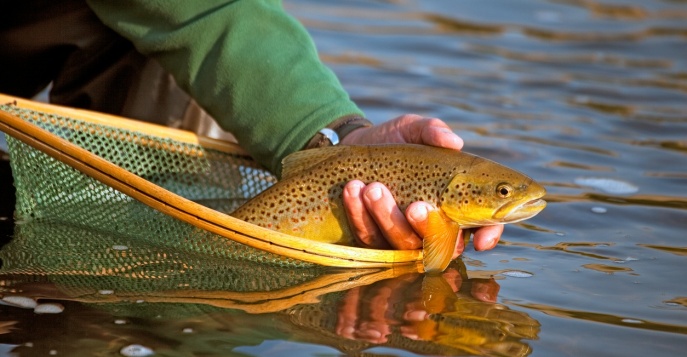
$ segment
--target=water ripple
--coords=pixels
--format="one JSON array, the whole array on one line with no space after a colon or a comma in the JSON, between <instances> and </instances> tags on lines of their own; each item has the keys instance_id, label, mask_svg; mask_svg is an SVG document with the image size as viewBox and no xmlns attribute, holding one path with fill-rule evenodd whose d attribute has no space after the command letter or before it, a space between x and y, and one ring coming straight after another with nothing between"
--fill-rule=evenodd
<instances>
[{"instance_id":1,"label":"water ripple","mask_svg":"<svg viewBox=\"0 0 687 357\"><path fill-rule=\"evenodd\" d=\"M630 317L620 316L594 312L569 309L565 308L541 304L535 304L514 302L510 302L511 304L525 308L535 310L549 315L595 322L625 327L667 332L687 335L687 326L675 325L638 319ZM639 321L642 323L635 323Z\"/></svg>"}]
</instances>

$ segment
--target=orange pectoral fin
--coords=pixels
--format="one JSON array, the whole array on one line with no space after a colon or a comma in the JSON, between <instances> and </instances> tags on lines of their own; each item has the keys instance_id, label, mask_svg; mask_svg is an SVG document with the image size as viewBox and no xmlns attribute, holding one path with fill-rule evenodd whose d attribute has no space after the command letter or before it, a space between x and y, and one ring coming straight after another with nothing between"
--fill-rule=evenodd
<instances>
[{"instance_id":1,"label":"orange pectoral fin","mask_svg":"<svg viewBox=\"0 0 687 357\"><path fill-rule=\"evenodd\" d=\"M423 263L425 272L443 272L450 262L454 252L460 229L459 225L442 217L441 213L437 211L429 212L427 234L423 239Z\"/></svg>"}]
</instances>

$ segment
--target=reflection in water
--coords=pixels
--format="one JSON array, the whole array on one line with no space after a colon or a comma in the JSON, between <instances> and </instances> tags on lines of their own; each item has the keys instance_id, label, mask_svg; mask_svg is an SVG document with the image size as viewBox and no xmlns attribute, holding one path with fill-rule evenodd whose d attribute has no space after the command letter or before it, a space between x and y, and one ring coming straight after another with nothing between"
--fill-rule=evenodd
<instances>
[{"instance_id":1,"label":"reflection in water","mask_svg":"<svg viewBox=\"0 0 687 357\"><path fill-rule=\"evenodd\" d=\"M422 354L455 355L473 354L482 355L500 355L523 356L529 354L530 348L523 340L536 339L539 329L539 323L525 314L511 310L500 304L494 303L500 286L492 279L467 279L464 273L452 268L440 276L406 275L396 279L380 281L371 285L358 287L345 292L335 308L337 315L335 319L322 313L316 306L301 306L292 311L294 319L311 321L306 325L314 331L323 330L351 340L365 342L359 350L375 346L386 346L400 348ZM418 343L421 341L434 343Z\"/></svg>"},{"instance_id":2,"label":"reflection in water","mask_svg":"<svg viewBox=\"0 0 687 357\"><path fill-rule=\"evenodd\" d=\"M472 23L449 17L447 17L437 14L420 14L419 16L421 19L433 24L438 33L457 33L473 35L497 35L503 32L504 30L503 26Z\"/></svg>"},{"instance_id":3,"label":"reflection in water","mask_svg":"<svg viewBox=\"0 0 687 357\"><path fill-rule=\"evenodd\" d=\"M543 312L550 315L562 317L597 322L607 324L619 325L624 327L668 332L687 335L687 327L680 325L675 325L665 324L628 317L624 317L586 311L579 311L557 307L538 304L525 304L513 303L516 305Z\"/></svg>"},{"instance_id":4,"label":"reflection in water","mask_svg":"<svg viewBox=\"0 0 687 357\"><path fill-rule=\"evenodd\" d=\"M640 244L640 246L652 249L654 249L670 253L681 256L687 256L687 247L677 247L663 246L651 244Z\"/></svg>"},{"instance_id":5,"label":"reflection in water","mask_svg":"<svg viewBox=\"0 0 687 357\"><path fill-rule=\"evenodd\" d=\"M615 266L603 264L586 264L582 266L582 267L593 270L606 273L613 274L611 273L626 272L632 272L633 270L632 268L621 266Z\"/></svg>"},{"instance_id":6,"label":"reflection in water","mask_svg":"<svg viewBox=\"0 0 687 357\"><path fill-rule=\"evenodd\" d=\"M581 196L575 195L547 194L545 198L548 202L605 202L614 204L639 206L658 207L681 209L687 209L687 198L671 196L649 195L618 196L593 193L588 193Z\"/></svg>"},{"instance_id":7,"label":"reflection in water","mask_svg":"<svg viewBox=\"0 0 687 357\"><path fill-rule=\"evenodd\" d=\"M93 348L116 351L132 343L140 344L162 353L175 350L215 353L286 336L293 340L331 346L349 353L381 346L434 355L496 355L525 356L531 351L526 341L538 338L539 323L527 315L496 303L499 286L494 279L468 278L465 267L457 262L442 275L428 276L417 273L417 266L408 266L385 270L375 269L351 270L283 268L259 263L208 259L186 261L181 255L173 262L141 260L134 274L124 256L137 254L141 247L117 245L121 238L87 230L71 225L64 226L35 220L18 226L13 240L2 252L4 266L0 273L0 293L3 315L0 337L2 343L17 345L17 353L56 350L63 355L75 355ZM98 270L83 265L94 254L77 245L66 245L47 254L34 254L34 249L42 243L46 230L98 242L123 254L101 255L97 262ZM37 321L59 321L60 325L79 325L71 328L34 328ZM147 256L167 257L164 249L148 246ZM51 315L26 316L50 308L62 307ZM267 330L255 321L272 321ZM69 342L55 347L56 340ZM177 330L172 332L166 325L175 326Z\"/></svg>"},{"instance_id":8,"label":"reflection in water","mask_svg":"<svg viewBox=\"0 0 687 357\"><path fill-rule=\"evenodd\" d=\"M603 243L581 242L559 242L551 246L545 246L531 243L513 242L504 242L501 244L508 245L526 247L535 248L533 249L548 251L559 251L564 252L567 254L577 255L596 260L601 260L616 261L620 258L603 255L593 251L594 248L599 247L608 247L613 245L613 243ZM586 250L592 250L590 251L584 251Z\"/></svg>"},{"instance_id":9,"label":"reflection in water","mask_svg":"<svg viewBox=\"0 0 687 357\"><path fill-rule=\"evenodd\" d=\"M678 297L670 300L664 301L665 303L675 305L680 305L684 307L687 307L687 297Z\"/></svg>"}]
</instances>

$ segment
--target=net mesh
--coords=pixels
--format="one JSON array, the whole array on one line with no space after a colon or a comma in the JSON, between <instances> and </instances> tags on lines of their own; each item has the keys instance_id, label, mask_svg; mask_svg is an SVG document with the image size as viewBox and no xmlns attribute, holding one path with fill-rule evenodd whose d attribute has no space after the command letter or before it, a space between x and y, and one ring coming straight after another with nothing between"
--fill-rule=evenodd
<instances>
[{"instance_id":1,"label":"net mesh","mask_svg":"<svg viewBox=\"0 0 687 357\"><path fill-rule=\"evenodd\" d=\"M77 228L90 234L76 236L62 235L52 240L48 231L36 248L43 253L72 247L84 265L78 268L93 273L115 268L123 271L128 271L157 260L163 260L171 267L181 263L173 259L181 254L187 257L195 253L207 257L253 262L285 267L312 267L313 264L267 252L241 244L168 216L8 135L7 139L17 194L17 201L15 214L18 232L29 223ZM276 182L276 178L260 167L249 157L240 153L232 153L144 133L21 108L13 105L2 105L0 109L38 126L128 171L183 197L224 213L228 213L250 198ZM127 254L121 254L113 246L127 247ZM53 267L53 273L68 268L58 264ZM136 253L150 251L154 247L156 256ZM65 265L73 264L73 259L64 260ZM11 259L5 256L4 262L11 265Z\"/></svg>"}]
</instances>

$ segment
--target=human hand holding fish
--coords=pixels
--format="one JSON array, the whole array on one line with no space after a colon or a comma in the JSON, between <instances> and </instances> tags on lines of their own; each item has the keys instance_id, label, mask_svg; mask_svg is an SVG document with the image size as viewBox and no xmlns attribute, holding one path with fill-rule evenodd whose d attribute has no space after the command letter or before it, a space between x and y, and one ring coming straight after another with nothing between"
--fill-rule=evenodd
<instances>
[{"instance_id":1,"label":"human hand holding fish","mask_svg":"<svg viewBox=\"0 0 687 357\"><path fill-rule=\"evenodd\" d=\"M428 272L442 272L456 255L464 249L461 234L464 229L478 229L476 236L496 241L502 230L502 224L517 222L534 216L545 207L544 188L525 175L492 161L459 151L463 142L453 134L445 123L437 119L407 115L378 126L352 131L353 138L337 146L299 151L284 158L281 180L234 211L232 216L257 225L285 233L326 243L350 245L371 245L376 248L416 249L422 247L424 269ZM451 148L412 144L414 139L425 145L436 140L451 144ZM372 141L377 145L360 145Z\"/></svg>"},{"instance_id":2,"label":"human hand holding fish","mask_svg":"<svg viewBox=\"0 0 687 357\"><path fill-rule=\"evenodd\" d=\"M365 247L380 249L392 247L396 249L418 249L422 247L422 237L428 235L428 214L438 209L427 202L420 201L410 204L404 213L399 209L394 197L384 184L376 182L365 185L361 180L353 180L345 186L343 200L348 219L359 244ZM406 114L376 126L358 129L347 135L341 142L345 145L356 145L390 143L414 143L446 148L460 151L464 144L462 138L455 134L445 122L436 118L430 118L412 114ZM473 241L474 248L479 251L491 249L497 245L504 228L502 224L478 228L474 230ZM463 230L460 230L452 258L457 258L464 250Z\"/></svg>"}]
</instances>

